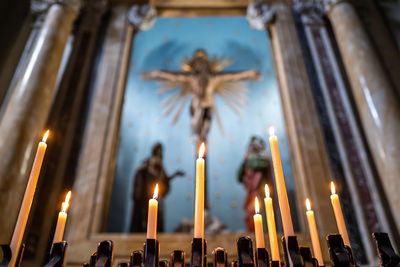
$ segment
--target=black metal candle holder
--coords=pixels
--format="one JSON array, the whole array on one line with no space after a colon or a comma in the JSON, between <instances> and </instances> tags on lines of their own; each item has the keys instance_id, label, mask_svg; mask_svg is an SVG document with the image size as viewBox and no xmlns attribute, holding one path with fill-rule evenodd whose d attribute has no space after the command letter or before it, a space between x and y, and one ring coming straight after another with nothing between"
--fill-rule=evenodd
<instances>
[{"instance_id":1,"label":"black metal candle holder","mask_svg":"<svg viewBox=\"0 0 400 267\"><path fill-rule=\"evenodd\" d=\"M310 248L306 247L300 247L300 254L302 258L304 266L307 267L319 267L317 259L313 258L311 252Z\"/></svg>"},{"instance_id":2,"label":"black metal candle holder","mask_svg":"<svg viewBox=\"0 0 400 267\"><path fill-rule=\"evenodd\" d=\"M53 243L50 252L50 256L49 261L43 266L46 267L63 267L64 265L67 247L68 246L67 242L63 241L61 242Z\"/></svg>"},{"instance_id":3,"label":"black metal candle holder","mask_svg":"<svg viewBox=\"0 0 400 267\"><path fill-rule=\"evenodd\" d=\"M219 247L215 249L214 248L212 255L213 253L213 266L216 267L228 267L228 262L227 255L228 257L227 251L223 248Z\"/></svg>"},{"instance_id":4,"label":"black metal candle holder","mask_svg":"<svg viewBox=\"0 0 400 267\"><path fill-rule=\"evenodd\" d=\"M394 250L389 238L389 235L386 233L372 233L372 236L375 241L375 244L380 263L378 267L398 267L400 264L400 257Z\"/></svg>"},{"instance_id":5,"label":"black metal candle holder","mask_svg":"<svg viewBox=\"0 0 400 267\"><path fill-rule=\"evenodd\" d=\"M185 265L185 252L181 250L175 250L171 253L170 262L170 266L173 267L184 267Z\"/></svg>"},{"instance_id":6,"label":"black metal candle holder","mask_svg":"<svg viewBox=\"0 0 400 267\"><path fill-rule=\"evenodd\" d=\"M330 234L332 235L328 235L327 239L329 251L329 253L332 264L333 267L353 267L357 266L356 262L355 262L351 248L347 246L345 246L342 238L341 235L337 234Z\"/></svg>"},{"instance_id":7,"label":"black metal candle holder","mask_svg":"<svg viewBox=\"0 0 400 267\"><path fill-rule=\"evenodd\" d=\"M99 243L97 250L94 267L111 267L113 258L113 252L114 246L112 241L108 240ZM92 267L92 266L93 265L89 266Z\"/></svg>"},{"instance_id":8,"label":"black metal candle holder","mask_svg":"<svg viewBox=\"0 0 400 267\"><path fill-rule=\"evenodd\" d=\"M257 267L269 267L270 263L269 262L269 256L267 250L264 248L260 248L256 249L256 263Z\"/></svg>"},{"instance_id":9,"label":"black metal candle holder","mask_svg":"<svg viewBox=\"0 0 400 267\"><path fill-rule=\"evenodd\" d=\"M162 267L169 267L169 263L168 260L161 260L160 262L159 260L159 265L157 266Z\"/></svg>"},{"instance_id":10,"label":"black metal candle holder","mask_svg":"<svg viewBox=\"0 0 400 267\"><path fill-rule=\"evenodd\" d=\"M201 238L193 238L191 246L191 255L190 266L193 267L203 267L207 266L207 252L206 240Z\"/></svg>"},{"instance_id":11,"label":"black metal candle holder","mask_svg":"<svg viewBox=\"0 0 400 267\"><path fill-rule=\"evenodd\" d=\"M301 255L296 236L288 236L287 241L284 236L283 238L282 236L282 245L284 254L285 262L285 266L290 267L303 267Z\"/></svg>"},{"instance_id":12,"label":"black metal candle holder","mask_svg":"<svg viewBox=\"0 0 400 267\"><path fill-rule=\"evenodd\" d=\"M0 263L0 267L7 267L9 263L10 262L12 257L12 253L11 249L9 245L0 245L2 251L3 257L2 261Z\"/></svg>"},{"instance_id":13,"label":"black metal candle holder","mask_svg":"<svg viewBox=\"0 0 400 267\"><path fill-rule=\"evenodd\" d=\"M255 266L253 252L253 247L251 238L247 236L243 236L245 237L240 237L237 241L237 254L238 258L237 263L238 267L253 267Z\"/></svg>"},{"instance_id":14,"label":"black metal candle holder","mask_svg":"<svg viewBox=\"0 0 400 267\"><path fill-rule=\"evenodd\" d=\"M130 258L130 266L133 267L142 267L143 261L143 250L136 250L132 252Z\"/></svg>"},{"instance_id":15,"label":"black metal candle holder","mask_svg":"<svg viewBox=\"0 0 400 267\"><path fill-rule=\"evenodd\" d=\"M2 251L3 257L2 261L0 263L0 267L7 267L12 258L12 251L9 245L7 244L4 244L0 245ZM19 267L21 264L22 259L25 249L25 245L26 244L22 243L18 253L16 262L15 263L15 267Z\"/></svg>"},{"instance_id":16,"label":"black metal candle holder","mask_svg":"<svg viewBox=\"0 0 400 267\"><path fill-rule=\"evenodd\" d=\"M144 247L143 262L144 260L144 267L158 267L159 261L159 243L157 239L147 239L145 244Z\"/></svg>"},{"instance_id":17,"label":"black metal candle holder","mask_svg":"<svg viewBox=\"0 0 400 267\"><path fill-rule=\"evenodd\" d=\"M285 261L281 263L280 261L270 261L268 252L265 248L253 250L253 243L251 238L247 236L242 236L237 241L237 260L232 261L231 267L323 267L323 263L319 263L316 259L312 257L310 248L304 247L299 247L296 236L289 236L287 242L283 236L282 241ZM120 267L185 267L185 253L181 250L176 250L171 253L170 262L163 260L159 261L160 243L154 239L147 239L143 250L137 250L131 253L130 261L126 263L120 263ZM358 267L354 259L352 251L350 247L344 245L343 240L339 234L332 234L327 237L330 259L333 267ZM375 241L377 251L380 261L379 267L400 267L400 257L394 250L387 233L373 233L372 235ZM113 256L113 245L112 241L103 241L99 245L96 253L91 256L90 262L83 265L85 267L111 267ZM192 242L191 250L190 267L207 267L207 250L206 241L201 238L194 238ZM44 266L62 267L63 259L65 255L66 242L62 242L53 244L49 263ZM228 267L228 256L227 251L223 248L216 248L213 252L213 267ZM3 253L3 261L0 265L0 267L7 267L12 254L9 246L1 246Z\"/></svg>"},{"instance_id":18,"label":"black metal candle holder","mask_svg":"<svg viewBox=\"0 0 400 267\"><path fill-rule=\"evenodd\" d=\"M94 252L90 257L89 263L85 263L81 266L84 267L94 267L96 263L97 256L97 252Z\"/></svg>"}]
</instances>

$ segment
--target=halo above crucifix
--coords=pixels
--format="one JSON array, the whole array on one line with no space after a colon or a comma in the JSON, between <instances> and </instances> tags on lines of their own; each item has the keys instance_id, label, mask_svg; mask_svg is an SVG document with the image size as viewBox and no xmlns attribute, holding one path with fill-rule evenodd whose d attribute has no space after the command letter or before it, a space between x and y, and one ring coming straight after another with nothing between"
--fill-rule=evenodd
<instances>
[{"instance_id":1,"label":"halo above crucifix","mask_svg":"<svg viewBox=\"0 0 400 267\"><path fill-rule=\"evenodd\" d=\"M247 100L246 94L247 90L244 86L242 80L252 80L261 79L261 75L256 70L251 70L236 72L226 72L222 70L233 62L233 59L227 59L223 56L220 57L214 56L210 59L206 51L202 49L198 49L190 58L185 58L182 63L181 71L154 70L149 72L143 72L142 78L148 80L161 80L160 85L163 87L157 92L162 93L175 91L172 95L162 102L164 109L164 115L168 115L175 110L175 114L172 121L174 123L177 121L187 101L191 100L190 109L192 131L199 143L206 141L210 128L212 117L215 116L220 129L223 134L223 125L215 103L215 94L219 95L230 108L240 115L240 108L246 104Z\"/></svg>"}]
</instances>

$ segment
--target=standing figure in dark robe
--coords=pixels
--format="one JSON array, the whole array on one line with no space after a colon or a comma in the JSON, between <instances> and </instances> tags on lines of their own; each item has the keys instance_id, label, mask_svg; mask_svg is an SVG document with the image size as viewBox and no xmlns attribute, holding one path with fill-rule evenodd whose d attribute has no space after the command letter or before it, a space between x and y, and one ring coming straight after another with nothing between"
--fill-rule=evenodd
<instances>
[{"instance_id":1,"label":"standing figure in dark robe","mask_svg":"<svg viewBox=\"0 0 400 267\"><path fill-rule=\"evenodd\" d=\"M157 217L158 225L158 232L164 232L164 206L163 200L168 193L170 188L170 181L176 177L185 175L182 171L176 171L173 175L169 176L166 173L163 164L163 149L161 143L156 143L152 148L152 153L149 158L145 158L137 170L134 177L133 198L134 205L130 231L133 232L145 232L147 227L147 222L148 202L150 198L152 198L156 184L159 184L159 190L158 219Z\"/></svg>"},{"instance_id":2,"label":"standing figure in dark robe","mask_svg":"<svg viewBox=\"0 0 400 267\"><path fill-rule=\"evenodd\" d=\"M270 160L266 152L266 147L265 142L260 138L252 135L248 149L246 154L245 154L243 162L240 168L238 178L239 182L243 183L247 191L247 195L243 207L246 213L245 222L250 232L254 232L254 227L253 216L255 212L254 202L255 196L259 199L264 199L264 187L267 182L271 189L272 185L272 175L271 171Z\"/></svg>"}]
</instances>

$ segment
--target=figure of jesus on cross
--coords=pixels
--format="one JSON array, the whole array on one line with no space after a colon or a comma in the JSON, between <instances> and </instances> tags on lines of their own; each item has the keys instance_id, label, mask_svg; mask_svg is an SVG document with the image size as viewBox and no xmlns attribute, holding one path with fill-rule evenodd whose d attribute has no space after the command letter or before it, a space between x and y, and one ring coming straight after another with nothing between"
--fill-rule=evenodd
<instances>
[{"instance_id":1,"label":"figure of jesus on cross","mask_svg":"<svg viewBox=\"0 0 400 267\"><path fill-rule=\"evenodd\" d=\"M192 96L190 108L191 122L192 131L196 138L197 143L206 142L207 136L210 129L211 121L214 114L216 118L219 126L223 132L222 122L215 104L215 94L220 95L226 104L232 108L235 112L240 113L240 107L246 104L247 98L245 94L247 92L240 80L252 80L261 79L261 75L256 70L250 70L239 72L226 72L220 71L226 66L230 64L233 60L214 57L210 60L205 50L197 50L191 57L182 63L182 71L167 71L155 70L143 73L142 78L148 80L154 79L164 81L160 84L164 87L158 92L162 93L178 89L176 93L171 96L162 103L165 107L164 115L168 115L175 107L177 110L172 122L176 122L187 100Z\"/></svg>"},{"instance_id":2,"label":"figure of jesus on cross","mask_svg":"<svg viewBox=\"0 0 400 267\"><path fill-rule=\"evenodd\" d=\"M192 57L183 61L181 71L175 71L155 70L142 73L142 79L149 80L161 80L161 88L158 93L163 93L176 90L177 91L161 103L165 107L164 115L168 115L175 109L177 109L172 122L175 123L179 117L187 101L191 98L190 108L191 122L191 129L196 138L196 144L198 145L202 142L206 143L211 124L211 119L215 116L220 129L223 134L223 127L222 122L215 104L215 95L221 96L224 102L237 113L240 113L240 107L244 106L247 101L246 90L241 80L260 80L261 76L257 71L251 70L236 72L225 72L221 70L234 61L223 57L214 57L210 60L205 50L200 49L195 51ZM206 170L205 187L205 206L207 209L207 172Z\"/></svg>"}]
</instances>

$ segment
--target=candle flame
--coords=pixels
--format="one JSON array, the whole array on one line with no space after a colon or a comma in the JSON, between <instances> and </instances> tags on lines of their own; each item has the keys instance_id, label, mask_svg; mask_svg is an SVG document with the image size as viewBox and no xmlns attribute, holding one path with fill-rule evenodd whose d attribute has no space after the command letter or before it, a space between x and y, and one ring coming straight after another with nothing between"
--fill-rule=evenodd
<instances>
[{"instance_id":1,"label":"candle flame","mask_svg":"<svg viewBox=\"0 0 400 267\"><path fill-rule=\"evenodd\" d=\"M205 148L205 144L206 143L202 142L199 148L198 153L199 158L203 158L205 153L206 147Z\"/></svg>"},{"instance_id":2,"label":"candle flame","mask_svg":"<svg viewBox=\"0 0 400 267\"><path fill-rule=\"evenodd\" d=\"M47 139L49 135L49 132L51 131L47 130L43 136L42 141L42 142L46 143Z\"/></svg>"},{"instance_id":3,"label":"candle flame","mask_svg":"<svg viewBox=\"0 0 400 267\"><path fill-rule=\"evenodd\" d=\"M153 195L153 199L157 199L158 198L158 194L159 188L158 184L156 184Z\"/></svg>"},{"instance_id":4,"label":"candle flame","mask_svg":"<svg viewBox=\"0 0 400 267\"><path fill-rule=\"evenodd\" d=\"M270 192L268 184L265 184L265 193L266 197L270 197Z\"/></svg>"},{"instance_id":5,"label":"candle flame","mask_svg":"<svg viewBox=\"0 0 400 267\"><path fill-rule=\"evenodd\" d=\"M306 198L306 202L305 200L307 211L310 211L311 209L311 204L309 198Z\"/></svg>"},{"instance_id":6,"label":"candle flame","mask_svg":"<svg viewBox=\"0 0 400 267\"><path fill-rule=\"evenodd\" d=\"M260 210L258 198L257 196L255 199L255 213L258 214L259 214Z\"/></svg>"},{"instance_id":7,"label":"candle flame","mask_svg":"<svg viewBox=\"0 0 400 267\"><path fill-rule=\"evenodd\" d=\"M276 128L274 126L270 126L268 129L269 134L270 136L274 136L275 134Z\"/></svg>"},{"instance_id":8,"label":"candle flame","mask_svg":"<svg viewBox=\"0 0 400 267\"><path fill-rule=\"evenodd\" d=\"M69 203L71 196L71 191L69 191L66 196L65 201L65 202Z\"/></svg>"},{"instance_id":9,"label":"candle flame","mask_svg":"<svg viewBox=\"0 0 400 267\"><path fill-rule=\"evenodd\" d=\"M71 191L69 191L66 196L65 200L62 204L62 210L61 210L62 212L66 212L69 206L69 202L71 197Z\"/></svg>"},{"instance_id":10,"label":"candle flame","mask_svg":"<svg viewBox=\"0 0 400 267\"><path fill-rule=\"evenodd\" d=\"M331 191L332 195L336 193L335 185L333 181L331 183Z\"/></svg>"}]
</instances>

